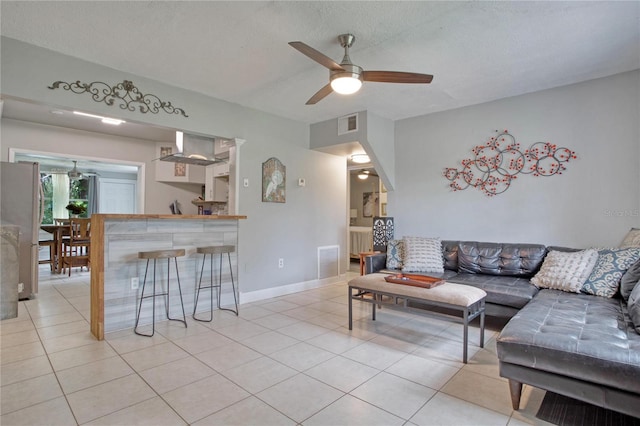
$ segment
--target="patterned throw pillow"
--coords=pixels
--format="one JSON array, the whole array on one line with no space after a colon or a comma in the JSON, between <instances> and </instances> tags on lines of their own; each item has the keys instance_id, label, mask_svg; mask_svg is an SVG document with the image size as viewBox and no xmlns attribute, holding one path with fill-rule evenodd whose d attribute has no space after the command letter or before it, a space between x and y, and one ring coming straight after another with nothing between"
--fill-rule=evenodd
<instances>
[{"instance_id":1,"label":"patterned throw pillow","mask_svg":"<svg viewBox=\"0 0 640 426\"><path fill-rule=\"evenodd\" d=\"M404 243L402 240L389 240L387 244L386 269L403 269L403 261L405 256Z\"/></svg>"},{"instance_id":2,"label":"patterned throw pillow","mask_svg":"<svg viewBox=\"0 0 640 426\"><path fill-rule=\"evenodd\" d=\"M633 290L636 285L640 282L640 260L630 266L627 270L622 277L620 281L620 293L624 300L628 299L630 294Z\"/></svg>"},{"instance_id":3,"label":"patterned throw pillow","mask_svg":"<svg viewBox=\"0 0 640 426\"><path fill-rule=\"evenodd\" d=\"M530 281L539 288L548 288L571 292L579 293L594 267L598 258L598 251L591 249L575 252L570 252L550 251L546 256L540 270Z\"/></svg>"},{"instance_id":4,"label":"patterned throw pillow","mask_svg":"<svg viewBox=\"0 0 640 426\"><path fill-rule=\"evenodd\" d=\"M620 248L640 247L640 228L631 228L624 238L621 244L620 243Z\"/></svg>"},{"instance_id":5,"label":"patterned throw pillow","mask_svg":"<svg viewBox=\"0 0 640 426\"><path fill-rule=\"evenodd\" d=\"M630 318L635 328L636 332L640 333L640 286L636 286L630 294L627 307Z\"/></svg>"},{"instance_id":6,"label":"patterned throw pillow","mask_svg":"<svg viewBox=\"0 0 640 426\"><path fill-rule=\"evenodd\" d=\"M599 256L596 265L582 288L582 292L585 293L611 298L617 293L621 277L632 265L640 259L640 248L627 248L623 249L603 249L598 251Z\"/></svg>"},{"instance_id":7,"label":"patterned throw pillow","mask_svg":"<svg viewBox=\"0 0 640 426\"><path fill-rule=\"evenodd\" d=\"M441 241L439 238L410 237L403 237L405 255L402 270L406 272L421 272L444 273L444 262Z\"/></svg>"}]
</instances>

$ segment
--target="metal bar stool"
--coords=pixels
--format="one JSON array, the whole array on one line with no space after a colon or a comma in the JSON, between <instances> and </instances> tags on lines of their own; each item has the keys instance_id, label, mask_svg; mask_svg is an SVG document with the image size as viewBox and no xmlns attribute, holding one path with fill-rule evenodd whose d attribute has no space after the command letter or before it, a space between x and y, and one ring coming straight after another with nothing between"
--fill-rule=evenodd
<instances>
[{"instance_id":1,"label":"metal bar stool","mask_svg":"<svg viewBox=\"0 0 640 426\"><path fill-rule=\"evenodd\" d=\"M193 315L192 316L194 320L205 322L211 322L213 318L213 289L217 288L217 306L219 310L226 310L234 313L238 317L238 305L233 275L233 270L231 262L230 253L235 252L235 246L231 245L198 247L196 252L204 255L197 289L195 299ZM234 300L235 304L235 310L221 307L222 264L222 257L225 252L228 257L229 267ZM195 318L196 313L200 289L210 289L210 313L208 320ZM210 259L211 281L209 286L202 286L202 281L207 255L210 255ZM214 278L213 259L214 255L219 255L219 263L217 284L214 284Z\"/></svg>"},{"instance_id":2,"label":"metal bar stool","mask_svg":"<svg viewBox=\"0 0 640 426\"><path fill-rule=\"evenodd\" d=\"M138 253L138 259L147 259L141 297L137 313L134 332L139 335L148 337L152 337L155 332L155 298L161 296L166 296L165 303L167 319L184 323L186 329L187 326L178 270L177 258L185 255L185 249L175 249L173 250L164 250L141 252ZM170 272L170 261L172 257L174 260L179 294L182 311L183 319L175 318L171 318L169 314ZM147 298L153 298L153 303L152 332L149 334L141 333L137 331L143 300ZM167 258L167 288L166 292L156 293L156 263L158 259L164 259ZM149 261L153 259L153 293L145 296L146 280L149 267Z\"/></svg>"}]
</instances>

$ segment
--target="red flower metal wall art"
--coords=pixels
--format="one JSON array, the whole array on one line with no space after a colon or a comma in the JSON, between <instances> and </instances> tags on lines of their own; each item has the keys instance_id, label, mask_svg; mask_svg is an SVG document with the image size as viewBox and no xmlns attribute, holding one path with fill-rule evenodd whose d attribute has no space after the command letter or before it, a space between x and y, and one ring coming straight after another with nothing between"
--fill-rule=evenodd
<instances>
[{"instance_id":1,"label":"red flower metal wall art","mask_svg":"<svg viewBox=\"0 0 640 426\"><path fill-rule=\"evenodd\" d=\"M506 191L519 174L531 174L535 176L551 176L562 173L566 168L565 163L577 158L576 153L568 148L558 146L549 142L536 142L523 152L514 136L505 129L504 131L496 131L498 135L489 139L484 145L477 145L472 151L473 157L461 161L462 169L450 168L444 168L443 176L450 181L449 187L455 191L463 190L473 187L483 192L488 196L498 195Z\"/></svg>"}]
</instances>

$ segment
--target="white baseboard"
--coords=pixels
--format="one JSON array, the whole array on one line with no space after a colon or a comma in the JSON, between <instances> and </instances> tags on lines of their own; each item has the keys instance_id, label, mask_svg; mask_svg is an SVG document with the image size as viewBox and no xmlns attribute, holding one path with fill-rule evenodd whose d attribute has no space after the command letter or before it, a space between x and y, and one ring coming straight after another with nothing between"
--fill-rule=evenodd
<instances>
[{"instance_id":1,"label":"white baseboard","mask_svg":"<svg viewBox=\"0 0 640 426\"><path fill-rule=\"evenodd\" d=\"M344 281L346 274L343 274L339 276L323 279L319 279L270 288L248 292L240 292L239 296L240 298L239 304L244 304L272 298L291 294L303 291L322 287Z\"/></svg>"}]
</instances>

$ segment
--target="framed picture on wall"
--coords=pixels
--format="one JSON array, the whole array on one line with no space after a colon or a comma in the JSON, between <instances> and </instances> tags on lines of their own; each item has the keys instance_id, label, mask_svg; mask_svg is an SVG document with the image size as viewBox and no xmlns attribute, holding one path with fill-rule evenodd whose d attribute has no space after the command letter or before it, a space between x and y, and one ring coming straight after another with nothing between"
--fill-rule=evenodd
<instances>
[{"instance_id":1,"label":"framed picture on wall","mask_svg":"<svg viewBox=\"0 0 640 426\"><path fill-rule=\"evenodd\" d=\"M379 192L363 192L363 217L372 217L378 214L379 204Z\"/></svg>"},{"instance_id":2,"label":"framed picture on wall","mask_svg":"<svg viewBox=\"0 0 640 426\"><path fill-rule=\"evenodd\" d=\"M273 157L262 163L262 201L267 202L286 203L286 168L277 158Z\"/></svg>"},{"instance_id":3,"label":"framed picture on wall","mask_svg":"<svg viewBox=\"0 0 640 426\"><path fill-rule=\"evenodd\" d=\"M179 177L185 177L186 175L186 167L187 165L183 163L174 163L174 176Z\"/></svg>"}]
</instances>

